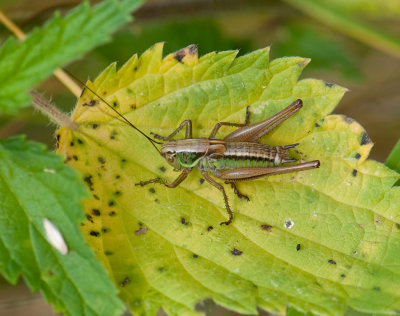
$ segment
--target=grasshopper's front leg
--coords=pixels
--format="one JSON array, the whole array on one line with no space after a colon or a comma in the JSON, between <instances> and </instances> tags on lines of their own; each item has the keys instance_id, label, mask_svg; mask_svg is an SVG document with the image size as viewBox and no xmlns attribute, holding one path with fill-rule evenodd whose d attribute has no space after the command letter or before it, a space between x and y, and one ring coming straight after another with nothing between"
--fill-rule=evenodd
<instances>
[{"instance_id":1,"label":"grasshopper's front leg","mask_svg":"<svg viewBox=\"0 0 400 316\"><path fill-rule=\"evenodd\" d=\"M192 138L192 124L191 120L184 120L177 129L168 136L166 137L161 136L157 134L151 132L150 134L151 134L155 137L153 138L159 139L164 141L168 141L173 139L173 138L182 128L186 126L185 138L188 139L188 138Z\"/></svg>"},{"instance_id":2,"label":"grasshopper's front leg","mask_svg":"<svg viewBox=\"0 0 400 316\"><path fill-rule=\"evenodd\" d=\"M180 183L184 181L190 172L191 172L192 168L185 168L179 176L171 183L169 183L164 180L160 178L151 179L146 181L142 181L138 183L135 184L136 186L141 185L139 186L144 186L151 183L159 183L164 185L169 188L173 188L177 187Z\"/></svg>"},{"instance_id":3,"label":"grasshopper's front leg","mask_svg":"<svg viewBox=\"0 0 400 316\"><path fill-rule=\"evenodd\" d=\"M225 205L227 211L229 216L229 220L225 222L221 222L220 225L228 225L232 223L233 218L233 214L230 208L228 198L225 191L223 186L218 183L212 178L210 176L206 171L201 171L201 173L206 180L211 184L221 191L222 195L223 194Z\"/></svg>"}]
</instances>

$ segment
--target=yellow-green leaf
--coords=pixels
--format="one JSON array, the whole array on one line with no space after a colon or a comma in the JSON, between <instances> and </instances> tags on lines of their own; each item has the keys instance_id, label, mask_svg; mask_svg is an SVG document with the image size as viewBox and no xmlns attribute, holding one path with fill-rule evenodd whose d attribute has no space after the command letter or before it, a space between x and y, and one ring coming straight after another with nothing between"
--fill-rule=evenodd
<instances>
[{"instance_id":1,"label":"yellow-green leaf","mask_svg":"<svg viewBox=\"0 0 400 316\"><path fill-rule=\"evenodd\" d=\"M114 63L88 86L145 133L169 134L185 119L192 119L195 137L207 137L215 124L220 121L240 122L244 120L246 106L250 106L251 122L258 122L282 109L298 98L303 100L304 108L260 140L265 143L284 145L299 142L299 146L291 154L306 161L320 159L321 167L317 170L281 175L240 183L239 190L250 197L250 202L239 200L227 186L235 221L229 226L218 225L227 218L222 196L218 190L202 180L197 169L178 187L172 190L160 185L134 186L140 181L158 177L172 181L177 175L146 139L118 118L113 111L87 88L81 97L71 118L81 125L79 131L71 131L64 127L59 130L59 152L64 153L69 164L80 171L93 196L84 202L88 220L83 229L87 239L111 273L124 298L136 314L155 315L161 306L170 315L195 315L194 307L197 302L210 297L219 304L245 314L255 314L257 306L283 315L288 305L300 310L322 315L342 315L348 305L358 310L393 314L400 309L400 274L398 270L400 258L400 189L393 186L400 175L381 164L367 159L372 143L364 129L354 120L338 115L329 115L347 90L339 86L312 79L297 80L309 59L298 57L281 58L268 62L269 49L261 49L237 58L237 51L210 53L198 59L195 45L162 58L162 44L156 44L139 58L135 54L118 72ZM233 128L223 127L217 136L223 137Z\"/></svg>"}]
</instances>

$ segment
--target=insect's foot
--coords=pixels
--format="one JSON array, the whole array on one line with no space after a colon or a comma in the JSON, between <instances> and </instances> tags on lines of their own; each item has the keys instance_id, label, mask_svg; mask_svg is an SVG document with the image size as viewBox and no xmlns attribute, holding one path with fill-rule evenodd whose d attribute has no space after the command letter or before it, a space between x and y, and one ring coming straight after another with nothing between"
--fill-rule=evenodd
<instances>
[{"instance_id":1,"label":"insect's foot","mask_svg":"<svg viewBox=\"0 0 400 316\"><path fill-rule=\"evenodd\" d=\"M163 180L160 178L155 178L157 179L153 179L145 181L140 181L140 182L135 184L135 186L144 186L151 183L163 183Z\"/></svg>"},{"instance_id":2,"label":"insect's foot","mask_svg":"<svg viewBox=\"0 0 400 316\"><path fill-rule=\"evenodd\" d=\"M295 144L292 144L288 145L282 147L285 149L287 149L294 148L300 144L298 143L293 143Z\"/></svg>"},{"instance_id":3,"label":"insect's foot","mask_svg":"<svg viewBox=\"0 0 400 316\"><path fill-rule=\"evenodd\" d=\"M230 183L233 190L235 194L236 195L241 199L245 199L246 201L250 201L249 197L247 195L240 193L235 184L234 183Z\"/></svg>"},{"instance_id":4,"label":"insect's foot","mask_svg":"<svg viewBox=\"0 0 400 316\"><path fill-rule=\"evenodd\" d=\"M230 220L225 222L221 222L220 225L230 225L232 222L231 218Z\"/></svg>"},{"instance_id":5,"label":"insect's foot","mask_svg":"<svg viewBox=\"0 0 400 316\"><path fill-rule=\"evenodd\" d=\"M239 191L239 194L236 195L241 199L243 199L249 202L250 200L248 196L240 193Z\"/></svg>"},{"instance_id":6,"label":"insect's foot","mask_svg":"<svg viewBox=\"0 0 400 316\"><path fill-rule=\"evenodd\" d=\"M135 186L146 186L144 185L148 184L150 183L148 181L142 181L138 183L135 183Z\"/></svg>"}]
</instances>

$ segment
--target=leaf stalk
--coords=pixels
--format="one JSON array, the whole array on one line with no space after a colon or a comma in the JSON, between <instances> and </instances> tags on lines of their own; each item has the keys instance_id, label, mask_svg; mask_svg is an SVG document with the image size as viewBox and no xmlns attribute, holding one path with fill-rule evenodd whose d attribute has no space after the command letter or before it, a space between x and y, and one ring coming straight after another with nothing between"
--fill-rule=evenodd
<instances>
[{"instance_id":1,"label":"leaf stalk","mask_svg":"<svg viewBox=\"0 0 400 316\"><path fill-rule=\"evenodd\" d=\"M69 116L60 111L48 101L44 98L35 90L32 90L29 92L32 97L32 102L35 108L36 108L41 112L50 118L52 121L60 126L64 126L68 127L71 131L79 131L79 124L71 120Z\"/></svg>"}]
</instances>

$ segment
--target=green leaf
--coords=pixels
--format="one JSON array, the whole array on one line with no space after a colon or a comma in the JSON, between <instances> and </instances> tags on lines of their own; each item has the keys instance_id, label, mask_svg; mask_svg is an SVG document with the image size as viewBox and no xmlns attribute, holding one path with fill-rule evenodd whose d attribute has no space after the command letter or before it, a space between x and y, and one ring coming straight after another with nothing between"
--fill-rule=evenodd
<instances>
[{"instance_id":1,"label":"green leaf","mask_svg":"<svg viewBox=\"0 0 400 316\"><path fill-rule=\"evenodd\" d=\"M394 170L398 172L400 172L400 140L399 140L393 149L389 156L385 162L385 165Z\"/></svg>"},{"instance_id":2,"label":"green leaf","mask_svg":"<svg viewBox=\"0 0 400 316\"><path fill-rule=\"evenodd\" d=\"M385 162L385 165L390 168L398 172L400 172L400 140L399 140L393 149L389 156ZM400 180L396 182L396 186L400 186Z\"/></svg>"},{"instance_id":3,"label":"green leaf","mask_svg":"<svg viewBox=\"0 0 400 316\"><path fill-rule=\"evenodd\" d=\"M347 13L351 13L359 15L361 14L369 17L378 18L394 18L399 17L400 13L400 3L396 0L374 1L376 0L351 0L353 1L341 0L332 1L326 0L321 1L334 7L337 9Z\"/></svg>"},{"instance_id":4,"label":"green leaf","mask_svg":"<svg viewBox=\"0 0 400 316\"><path fill-rule=\"evenodd\" d=\"M202 180L196 168L183 183L173 190L156 184L145 187L134 186L140 181L161 177L171 182L177 174L143 136L116 117L115 113L87 89L79 100L72 117L81 127L76 133L64 127L59 130L60 143L59 152L64 153L69 164L81 172L93 196L83 202L89 219L83 228L86 238L109 269L122 290L122 296L136 314L155 315L160 306L169 314L194 315L194 305L205 298L212 298L219 304L244 314L256 314L256 306L284 315L288 304L300 311L323 315L342 315L348 305L359 310L393 314L400 309L398 268L400 253L400 190L392 187L400 175L375 161L366 160L372 145L365 130L355 121L340 115L329 115L347 89L315 79L297 80L309 60L301 57L288 57L268 61L269 49L264 49L236 58L237 51L210 53L198 59L196 49L192 46L162 59L162 44L156 44L139 58L135 54L118 72L114 63L88 86L147 134L169 135L185 119L192 119L195 137L207 137L217 121L243 122L246 108L250 106L251 122L258 122L276 113L298 98L303 99L304 107L260 141L274 145L301 144L290 154L307 161L318 159L322 162L320 169L275 176L239 183L239 190L250 197L250 202L239 200L227 186L229 200L234 213L234 222L228 226L218 225L227 218L222 195L218 190ZM222 138L233 128L223 127L217 136Z\"/></svg>"},{"instance_id":5,"label":"green leaf","mask_svg":"<svg viewBox=\"0 0 400 316\"><path fill-rule=\"evenodd\" d=\"M84 240L77 224L84 219L81 203L82 198L87 196L87 190L80 182L77 174L63 163L62 157L50 152L45 151L44 146L31 142L26 142L21 136L0 141L0 193L2 197L0 211L0 272L10 282L15 283L21 274L31 290L40 289L48 301L53 304L55 310L70 315L119 315L124 307L116 295L117 291L109 279L106 272ZM56 230L61 234L61 239L53 246L50 241L56 242Z\"/></svg>"},{"instance_id":6,"label":"green leaf","mask_svg":"<svg viewBox=\"0 0 400 316\"><path fill-rule=\"evenodd\" d=\"M28 105L31 99L26 92L61 66L80 57L92 48L108 41L111 33L131 19L130 13L141 4L143 0L106 0L91 8L87 2L78 6L63 18L58 13L40 29L35 30L23 41L18 41L11 36L0 48L0 113L13 113L19 108Z\"/></svg>"},{"instance_id":7,"label":"green leaf","mask_svg":"<svg viewBox=\"0 0 400 316\"><path fill-rule=\"evenodd\" d=\"M284 0L288 3L323 23L328 25L351 37L357 39L365 44L397 57L400 57L400 39L394 34L379 29L374 26L365 23L339 10L332 5L332 0L329 4L325 1L305 0L301 1L297 0Z\"/></svg>"},{"instance_id":8,"label":"green leaf","mask_svg":"<svg viewBox=\"0 0 400 316\"><path fill-rule=\"evenodd\" d=\"M298 55L313 56L312 65L313 69L326 70L339 73L349 79L355 80L359 80L364 76L357 64L357 59L350 49L340 41L336 33L335 36L327 34L326 29L317 29L314 22L310 26L297 23L286 23L282 30L284 36L281 40L274 44L274 56L286 56L292 52L294 46Z\"/></svg>"}]
</instances>

